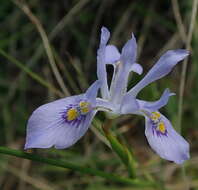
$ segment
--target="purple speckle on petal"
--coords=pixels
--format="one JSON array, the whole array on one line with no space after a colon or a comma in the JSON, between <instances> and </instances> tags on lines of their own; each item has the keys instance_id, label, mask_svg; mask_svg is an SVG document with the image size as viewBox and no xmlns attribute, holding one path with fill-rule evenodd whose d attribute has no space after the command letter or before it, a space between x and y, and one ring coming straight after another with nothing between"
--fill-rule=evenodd
<instances>
[{"instance_id":1,"label":"purple speckle on petal","mask_svg":"<svg viewBox=\"0 0 198 190\"><path fill-rule=\"evenodd\" d=\"M158 137L163 136L168 136L168 132L165 125L162 121L159 120L158 122L153 122L155 121L150 120L152 128L152 132L154 136L156 134ZM159 127L160 124L163 125L163 129Z\"/></svg>"},{"instance_id":2,"label":"purple speckle on petal","mask_svg":"<svg viewBox=\"0 0 198 190\"><path fill-rule=\"evenodd\" d=\"M59 112L61 117L61 121L62 123L66 123L72 126L74 126L78 127L80 124L80 123L84 122L85 119L87 114L91 111L91 109L89 103L87 104L88 108L89 111L86 113L82 113L82 107L80 107L80 102L84 102L88 103L86 101L82 100L79 101L75 104L69 104L65 109L60 112ZM75 112L73 116L72 114L68 112L72 110L72 108L74 112ZM71 114L70 120L69 118L69 114Z\"/></svg>"}]
</instances>

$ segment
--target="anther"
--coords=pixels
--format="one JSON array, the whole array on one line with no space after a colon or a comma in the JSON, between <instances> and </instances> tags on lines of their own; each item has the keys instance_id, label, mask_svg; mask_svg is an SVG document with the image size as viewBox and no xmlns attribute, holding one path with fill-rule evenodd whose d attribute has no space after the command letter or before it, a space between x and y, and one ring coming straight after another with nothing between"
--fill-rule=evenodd
<instances>
[{"instance_id":1,"label":"anther","mask_svg":"<svg viewBox=\"0 0 198 190\"><path fill-rule=\"evenodd\" d=\"M78 116L79 114L77 110L78 109L73 108L69 109L66 113L66 117L68 121L70 121L75 120Z\"/></svg>"},{"instance_id":2,"label":"anther","mask_svg":"<svg viewBox=\"0 0 198 190\"><path fill-rule=\"evenodd\" d=\"M90 110L90 103L89 102L81 101L79 104L79 106L81 114L87 114Z\"/></svg>"},{"instance_id":3,"label":"anther","mask_svg":"<svg viewBox=\"0 0 198 190\"><path fill-rule=\"evenodd\" d=\"M162 122L162 121L158 123L156 130L161 132L162 134L166 133L166 128L164 122Z\"/></svg>"}]
</instances>

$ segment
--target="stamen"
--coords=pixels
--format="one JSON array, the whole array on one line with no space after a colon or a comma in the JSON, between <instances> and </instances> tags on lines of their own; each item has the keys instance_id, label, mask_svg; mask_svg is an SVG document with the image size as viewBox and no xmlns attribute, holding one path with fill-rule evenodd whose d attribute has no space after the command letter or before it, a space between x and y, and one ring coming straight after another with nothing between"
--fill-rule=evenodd
<instances>
[{"instance_id":1,"label":"stamen","mask_svg":"<svg viewBox=\"0 0 198 190\"><path fill-rule=\"evenodd\" d=\"M89 102L85 101L80 101L73 104L68 105L63 112L61 112L62 117L64 120L64 122L69 123L71 125L79 126L79 124L85 120L86 116L91 110L92 108L91 109L91 104Z\"/></svg>"},{"instance_id":2,"label":"stamen","mask_svg":"<svg viewBox=\"0 0 198 190\"><path fill-rule=\"evenodd\" d=\"M117 66L122 64L122 63L119 59L116 63L115 61L115 65Z\"/></svg>"},{"instance_id":3,"label":"stamen","mask_svg":"<svg viewBox=\"0 0 198 190\"><path fill-rule=\"evenodd\" d=\"M158 119L159 119L161 115L159 114L161 113L156 112L152 112L152 114L151 118Z\"/></svg>"},{"instance_id":4,"label":"stamen","mask_svg":"<svg viewBox=\"0 0 198 190\"><path fill-rule=\"evenodd\" d=\"M158 123L161 116L160 113L156 112L152 112L152 115L150 116L151 120L155 123Z\"/></svg>"},{"instance_id":5,"label":"stamen","mask_svg":"<svg viewBox=\"0 0 198 190\"><path fill-rule=\"evenodd\" d=\"M162 121L158 123L156 130L162 133L163 134L167 133L166 132L166 128L164 122L163 123Z\"/></svg>"},{"instance_id":6,"label":"stamen","mask_svg":"<svg viewBox=\"0 0 198 190\"><path fill-rule=\"evenodd\" d=\"M151 123L153 131L153 133L155 132L158 136L163 135L167 135L167 131L165 123L162 121L161 114L158 112L152 112L151 116L150 114Z\"/></svg>"},{"instance_id":7,"label":"stamen","mask_svg":"<svg viewBox=\"0 0 198 190\"><path fill-rule=\"evenodd\" d=\"M69 109L66 113L66 117L68 121L71 121L76 119L79 115L78 111L76 110L78 109L73 108Z\"/></svg>"},{"instance_id":8,"label":"stamen","mask_svg":"<svg viewBox=\"0 0 198 190\"><path fill-rule=\"evenodd\" d=\"M89 102L81 101L79 104L81 114L87 114L90 110L90 103Z\"/></svg>"},{"instance_id":9,"label":"stamen","mask_svg":"<svg viewBox=\"0 0 198 190\"><path fill-rule=\"evenodd\" d=\"M151 118L152 114L146 110L144 110L140 109L140 113L141 112L146 116L150 118Z\"/></svg>"}]
</instances>

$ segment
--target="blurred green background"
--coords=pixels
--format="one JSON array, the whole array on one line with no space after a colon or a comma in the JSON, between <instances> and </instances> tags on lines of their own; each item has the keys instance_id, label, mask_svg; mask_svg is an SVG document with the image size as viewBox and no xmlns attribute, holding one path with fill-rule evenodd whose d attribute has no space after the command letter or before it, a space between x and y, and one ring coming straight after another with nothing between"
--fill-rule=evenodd
<instances>
[{"instance_id":1,"label":"blurred green background","mask_svg":"<svg viewBox=\"0 0 198 190\"><path fill-rule=\"evenodd\" d=\"M112 129L119 138L132 149L139 164L138 175L164 184L165 189L176 190L188 189L193 190L198 189L198 133L197 129L198 113L197 109L198 103L198 71L197 67L198 53L198 17L196 16L194 22L191 16L195 1L177 0L160 1L154 0L127 0L123 1L113 0L60 0L56 1L44 0L14 1L0 0L0 114L0 145L23 150L27 119L35 108L47 102L60 98L62 90L53 73L50 64L52 60L46 50L48 44L45 37L49 39L56 64L66 87L65 92L66 96L73 95L84 92L91 83L96 80L96 53L99 43L100 28L105 25L111 32L111 43L117 45L120 49L130 37L132 31L135 35L138 43L138 61L143 67L144 71L143 76L149 70L162 53L169 49L184 48L190 48L191 54L188 61L185 84L181 133L191 145L191 159L185 163L185 171L178 165L163 160L152 151L148 145L144 133L144 118L130 115L121 117L113 121ZM0 190L33 190L37 189L48 190L60 190L64 189L73 190L121 190L137 189L134 187L130 187L94 176L80 174L76 172L5 155L0 155ZM99 113L92 127L80 141L68 150L42 149L32 150L37 154L47 157L70 161L83 166L87 166L124 176L128 173L117 156L113 152L103 141L95 127L98 123L102 124L106 115ZM158 99L165 88L169 88L178 95L171 98L167 106L161 110L172 122L177 130L179 120L178 116L179 86L181 81L182 63L180 62L168 76L148 86L140 93L139 97L150 101ZM129 88L143 77L134 74L129 84ZM194 24L192 39L188 38L191 24ZM110 65L107 69L111 76L112 72ZM43 80L38 79L39 75Z\"/></svg>"}]
</instances>

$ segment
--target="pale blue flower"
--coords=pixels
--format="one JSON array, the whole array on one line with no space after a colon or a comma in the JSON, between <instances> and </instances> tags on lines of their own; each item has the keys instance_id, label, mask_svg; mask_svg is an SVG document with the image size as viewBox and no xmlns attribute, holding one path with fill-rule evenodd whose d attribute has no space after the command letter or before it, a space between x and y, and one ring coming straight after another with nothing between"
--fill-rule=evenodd
<instances>
[{"instance_id":1,"label":"pale blue flower","mask_svg":"<svg viewBox=\"0 0 198 190\"><path fill-rule=\"evenodd\" d=\"M183 137L176 132L167 118L161 114L158 110L167 104L170 96L175 95L166 89L161 97L158 101L152 102L143 101L138 99L137 98L138 93L146 86L170 73L174 66L188 55L188 51L181 49L167 51L150 70L141 81L137 83L134 87L127 92L127 85L129 73L132 71L142 75L142 67L136 63L136 57L137 47L135 38L133 34L130 40L122 47L121 55L115 46L107 44L110 34L107 28L102 27L101 40L102 42L98 51L98 77L102 82L101 94L103 99L97 98L97 102L107 102L111 103L112 114L134 114L143 115L145 118L145 134L150 145L157 154L163 158L174 162L180 164L189 158L189 144ZM106 68L106 64L112 64L114 68L114 73L110 87L107 86Z\"/></svg>"},{"instance_id":2,"label":"pale blue flower","mask_svg":"<svg viewBox=\"0 0 198 190\"><path fill-rule=\"evenodd\" d=\"M169 97L173 95L168 89L166 89L160 99L154 102L149 102L137 99L138 93L146 86L152 82L161 78L168 74L177 63L185 58L189 53L185 50L171 50L166 52L140 82L135 85L132 89L127 92L128 77L131 72L142 74L143 69L140 65L136 63L136 57L137 47L136 40L133 34L130 40L123 46L121 54L115 46L106 44L110 37L110 33L107 28L102 27L101 32L100 44L97 54L97 72L98 80L89 88L85 94L61 99L44 105L35 110L28 121L26 143L25 148L48 148L54 146L57 148L66 148L72 145L84 135L97 111L107 111L111 116L115 116L125 114L136 114L145 116L146 125L145 134L149 143L153 150L163 158L180 164L181 163L189 158L189 144L174 129L166 117L161 114L158 110L167 104ZM108 85L106 67L107 63L113 65L114 69L114 73L112 78L110 88ZM97 91L100 88L102 98L97 97Z\"/></svg>"}]
</instances>

